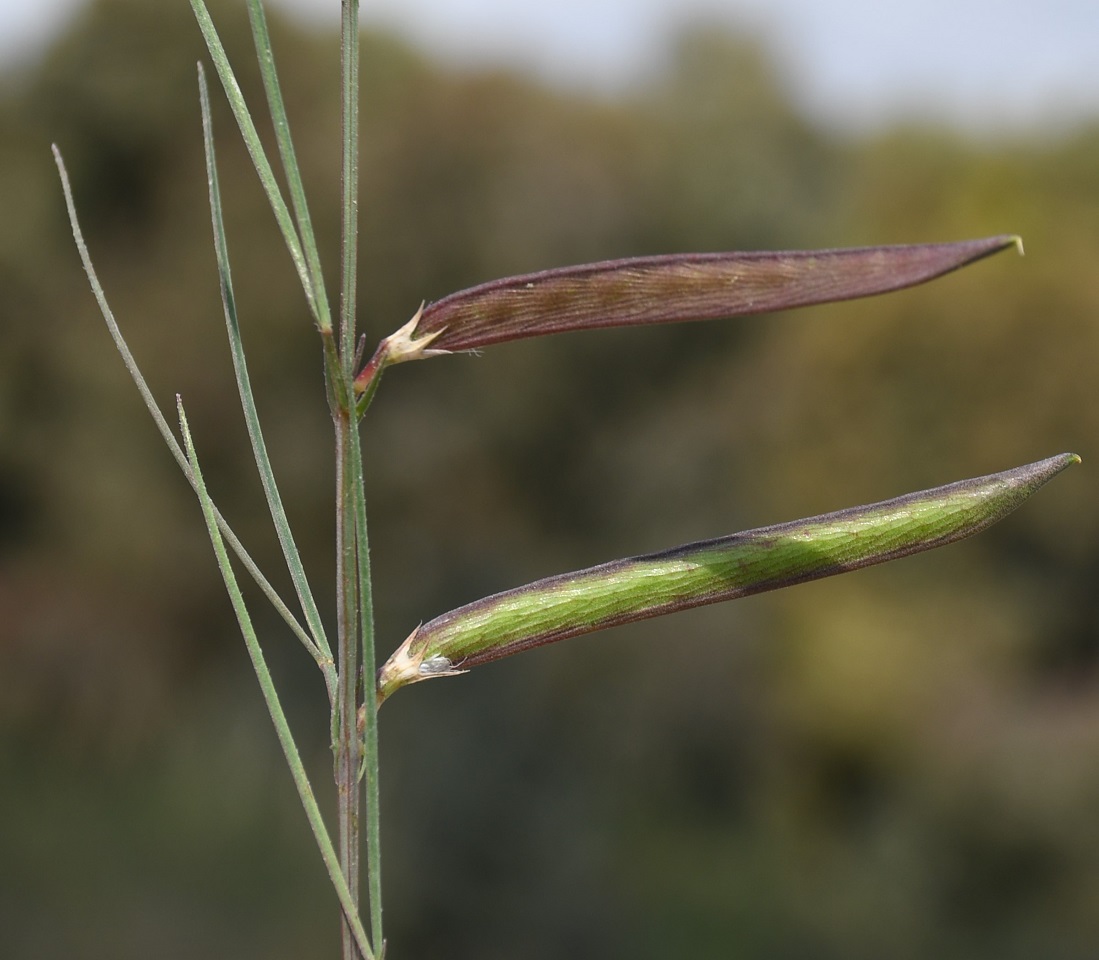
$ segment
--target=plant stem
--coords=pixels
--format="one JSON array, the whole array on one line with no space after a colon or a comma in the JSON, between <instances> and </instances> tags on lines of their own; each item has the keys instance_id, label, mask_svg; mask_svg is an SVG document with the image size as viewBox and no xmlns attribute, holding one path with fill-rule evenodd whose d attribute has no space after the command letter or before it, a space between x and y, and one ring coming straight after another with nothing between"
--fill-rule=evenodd
<instances>
[{"instance_id":1,"label":"plant stem","mask_svg":"<svg viewBox=\"0 0 1099 960\"><path fill-rule=\"evenodd\" d=\"M359 898L359 820L360 798L359 771L360 761L357 722L359 597L354 502L354 476L351 447L357 441L347 409L336 411L334 416L337 459L337 507L338 671L335 764L338 810L338 847L341 867L352 895L357 903ZM345 920L342 925L343 957L347 960L356 960L357 955L351 931Z\"/></svg>"},{"instance_id":2,"label":"plant stem","mask_svg":"<svg viewBox=\"0 0 1099 960\"><path fill-rule=\"evenodd\" d=\"M342 187L341 261L342 275L338 353L339 367L329 364L330 389L329 393L336 433L337 477L338 687L337 705L336 776L341 867L356 901L359 891L360 812L362 755L358 724L359 634L372 619L371 609L361 610L361 603L370 601L369 570L360 566L366 563L365 518L359 516L363 502L361 458L353 388L356 330L358 198L358 0L343 0L341 25ZM344 960L356 960L357 948L347 922L342 923L342 945ZM371 739L373 756L367 766L373 771L372 782L376 785L377 748L376 735ZM371 857L370 889L377 899L376 857ZM368 693L370 706L374 706L373 662L367 665L369 672ZM372 798L370 817L377 818L376 798ZM380 937L380 922L374 926L374 938ZM374 951L380 953L380 944L375 939Z\"/></svg>"},{"instance_id":3,"label":"plant stem","mask_svg":"<svg viewBox=\"0 0 1099 960\"><path fill-rule=\"evenodd\" d=\"M376 663L374 635L372 589L361 444L356 430L351 450L356 497L355 514L358 550L360 623L362 646L362 672L363 680L361 713L362 721L362 773L365 777L366 802L367 867L372 942L378 956L384 955L385 943L383 931L381 877L379 750L378 739L378 710L380 702L376 694Z\"/></svg>"}]
</instances>

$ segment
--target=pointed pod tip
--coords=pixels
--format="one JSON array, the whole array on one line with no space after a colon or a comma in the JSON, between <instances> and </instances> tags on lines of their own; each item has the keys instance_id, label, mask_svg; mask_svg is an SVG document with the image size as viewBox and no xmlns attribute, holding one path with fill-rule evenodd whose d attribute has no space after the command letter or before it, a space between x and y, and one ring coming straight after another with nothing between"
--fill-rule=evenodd
<instances>
[{"instance_id":1,"label":"pointed pod tip","mask_svg":"<svg viewBox=\"0 0 1099 960\"><path fill-rule=\"evenodd\" d=\"M1022 256L1025 252L1021 235L1017 234L1000 234L1002 235L991 236L975 243L984 245L989 252L994 253L1003 251L1013 247Z\"/></svg>"},{"instance_id":2,"label":"pointed pod tip","mask_svg":"<svg viewBox=\"0 0 1099 960\"><path fill-rule=\"evenodd\" d=\"M981 259L986 256L993 255L1013 248L1021 256L1025 255L1023 240L1020 234L1004 234L989 237L983 240L973 242L979 247L983 249L976 259Z\"/></svg>"},{"instance_id":3,"label":"pointed pod tip","mask_svg":"<svg viewBox=\"0 0 1099 960\"><path fill-rule=\"evenodd\" d=\"M1082 459L1077 453L1067 452L1050 458L1044 462L1055 468L1055 472L1059 472L1071 465L1082 463Z\"/></svg>"},{"instance_id":4,"label":"pointed pod tip","mask_svg":"<svg viewBox=\"0 0 1099 960\"><path fill-rule=\"evenodd\" d=\"M1019 480L1025 486L1033 490L1043 485L1069 467L1082 462L1082 458L1078 454L1067 452L1019 468L1017 474Z\"/></svg>"}]
</instances>

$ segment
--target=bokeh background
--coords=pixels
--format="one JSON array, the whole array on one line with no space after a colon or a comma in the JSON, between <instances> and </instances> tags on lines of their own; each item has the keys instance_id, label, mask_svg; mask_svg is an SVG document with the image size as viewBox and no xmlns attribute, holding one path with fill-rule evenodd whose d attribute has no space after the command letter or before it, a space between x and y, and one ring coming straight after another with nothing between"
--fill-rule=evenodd
<instances>
[{"instance_id":1,"label":"bokeh background","mask_svg":"<svg viewBox=\"0 0 1099 960\"><path fill-rule=\"evenodd\" d=\"M564 569L890 496L1075 449L1085 460L1015 515L973 541L874 570L572 641L401 693L382 712L386 909L393 958L615 957L1080 960L1099 954L1099 510L1093 464L1099 462L1099 110L1088 101L948 101L933 89L874 109L813 88L813 62L753 19L700 20L664 30L645 62L607 78L452 55L379 26L364 36L362 323L373 341L403 324L420 302L496 276L585 260L681 250L834 246L1022 233L1028 256L1001 255L925 287L867 301L734 322L565 336L397 368L386 377L365 432L380 652L384 656L420 621L478 596ZM240 642L197 509L116 357L79 269L48 148L56 140L70 167L86 235L114 309L163 405L183 393L215 498L277 583L286 586L234 396L209 233L193 64L205 55L186 2L97 0L0 74L0 952L6 957L332 957L337 952L336 908ZM318 344L286 254L220 97L216 124L235 278L267 440L319 597L333 596L331 438ZM291 119L327 264L338 262L338 54L332 20L288 19L276 10L271 22ZM325 692L312 663L258 600L253 606L317 784L329 799ZM211 3L250 102L262 104L242 3ZM988 8L988 33L942 34L992 64L1007 3ZM1008 90L1026 88L1027 64L1001 60ZM852 44L849 61L882 56L879 45Z\"/></svg>"}]
</instances>

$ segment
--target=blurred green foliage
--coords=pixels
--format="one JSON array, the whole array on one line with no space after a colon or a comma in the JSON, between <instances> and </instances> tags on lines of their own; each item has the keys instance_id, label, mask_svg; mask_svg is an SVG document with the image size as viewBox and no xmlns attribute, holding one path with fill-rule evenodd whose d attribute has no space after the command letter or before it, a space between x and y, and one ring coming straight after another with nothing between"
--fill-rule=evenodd
<instances>
[{"instance_id":1,"label":"blurred green foliage","mask_svg":"<svg viewBox=\"0 0 1099 960\"><path fill-rule=\"evenodd\" d=\"M1005 523L967 544L872 571L570 642L397 696L382 722L386 902L393 957L994 958L1088 959L1099 944L1099 592L1099 506L1089 474L1098 430L1099 127L981 143L932 126L843 139L799 116L765 49L752 39L701 30L679 37L667 73L627 96L608 102L551 92L513 74L443 70L386 35L364 41L363 325L372 341L396 329L422 301L498 275L593 259L668 251L914 242L1021 232L1029 257L1005 256L911 292L758 320L566 336L393 370L366 423L380 652L384 657L420 621L477 596L563 569L884 497L1076 449L1086 463ZM206 212L194 64L204 53L185 3L99 0L35 68L3 79L0 116L0 940L8 957L332 957L337 911L268 725L191 494L162 448L104 332L73 250L47 145L56 140L71 168L86 235L117 315L163 404L183 393L214 497L278 583L284 583L234 396ZM321 596L332 596L332 464L319 348L292 270L226 110L216 119L231 252L257 395L285 497ZM335 38L272 25L297 145L327 263L337 263L339 121ZM322 788L329 779L323 687L309 660L257 603L274 664ZM211 4L252 105L263 109L242 4Z\"/></svg>"}]
</instances>

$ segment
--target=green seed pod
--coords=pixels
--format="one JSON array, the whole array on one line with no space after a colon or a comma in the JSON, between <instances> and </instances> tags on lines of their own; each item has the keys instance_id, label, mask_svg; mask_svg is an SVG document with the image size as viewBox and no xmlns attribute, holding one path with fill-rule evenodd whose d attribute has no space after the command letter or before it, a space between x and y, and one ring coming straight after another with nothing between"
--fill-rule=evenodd
<instances>
[{"instance_id":1,"label":"green seed pod","mask_svg":"<svg viewBox=\"0 0 1099 960\"><path fill-rule=\"evenodd\" d=\"M377 677L380 702L402 686L434 677L457 675L477 665L541 645L617 625L835 575L947 544L978 532L1014 510L1042 485L1080 458L1068 453L1004 472L966 480L876 503L690 544L543 579L457 608L417 628L383 665Z\"/></svg>"}]
</instances>

